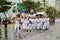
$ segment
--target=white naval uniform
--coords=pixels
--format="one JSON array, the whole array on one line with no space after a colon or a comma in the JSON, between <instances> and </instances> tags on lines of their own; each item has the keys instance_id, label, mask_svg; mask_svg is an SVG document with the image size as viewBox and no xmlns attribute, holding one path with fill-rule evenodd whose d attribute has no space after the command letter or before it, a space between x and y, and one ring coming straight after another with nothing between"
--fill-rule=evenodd
<instances>
[{"instance_id":1,"label":"white naval uniform","mask_svg":"<svg viewBox=\"0 0 60 40\"><path fill-rule=\"evenodd\" d=\"M34 21L35 27L36 30L37 28L37 17Z\"/></svg>"},{"instance_id":2,"label":"white naval uniform","mask_svg":"<svg viewBox=\"0 0 60 40\"><path fill-rule=\"evenodd\" d=\"M32 25L32 29L36 29L36 20L35 19L31 19Z\"/></svg>"},{"instance_id":3,"label":"white naval uniform","mask_svg":"<svg viewBox=\"0 0 60 40\"><path fill-rule=\"evenodd\" d=\"M29 23L28 28L28 30L32 30L32 25L33 24Z\"/></svg>"},{"instance_id":4,"label":"white naval uniform","mask_svg":"<svg viewBox=\"0 0 60 40\"><path fill-rule=\"evenodd\" d=\"M32 30L32 19L30 17L29 21L30 21L28 26L28 30ZM30 22L31 22L31 23L30 24Z\"/></svg>"},{"instance_id":5,"label":"white naval uniform","mask_svg":"<svg viewBox=\"0 0 60 40\"><path fill-rule=\"evenodd\" d=\"M39 22L40 22L38 18L37 21L37 29L40 29L40 25Z\"/></svg>"},{"instance_id":6,"label":"white naval uniform","mask_svg":"<svg viewBox=\"0 0 60 40\"><path fill-rule=\"evenodd\" d=\"M17 17L14 21L15 23L15 30L16 28L19 29L20 23L19 24L20 19L18 18Z\"/></svg>"},{"instance_id":7,"label":"white naval uniform","mask_svg":"<svg viewBox=\"0 0 60 40\"><path fill-rule=\"evenodd\" d=\"M49 19L50 20L49 18L46 18L47 22L46 28L49 29L50 25Z\"/></svg>"},{"instance_id":8,"label":"white naval uniform","mask_svg":"<svg viewBox=\"0 0 60 40\"><path fill-rule=\"evenodd\" d=\"M25 18L21 18L21 22L22 23L23 23L24 19ZM22 29L23 31L23 28L21 23L21 30Z\"/></svg>"},{"instance_id":9,"label":"white naval uniform","mask_svg":"<svg viewBox=\"0 0 60 40\"><path fill-rule=\"evenodd\" d=\"M17 34L18 35L19 34L19 30L20 22L19 24L20 18L15 18L14 23L15 21L15 28L14 26L15 31Z\"/></svg>"},{"instance_id":10,"label":"white naval uniform","mask_svg":"<svg viewBox=\"0 0 60 40\"><path fill-rule=\"evenodd\" d=\"M40 17L37 21L37 29L42 29L43 19L41 18Z\"/></svg>"},{"instance_id":11,"label":"white naval uniform","mask_svg":"<svg viewBox=\"0 0 60 40\"><path fill-rule=\"evenodd\" d=\"M24 19L22 23L23 30L24 29L28 29L28 25L29 23L28 19Z\"/></svg>"},{"instance_id":12,"label":"white naval uniform","mask_svg":"<svg viewBox=\"0 0 60 40\"><path fill-rule=\"evenodd\" d=\"M42 18L44 19L43 30L45 30L47 28L48 29L50 25L49 20L49 18Z\"/></svg>"},{"instance_id":13,"label":"white naval uniform","mask_svg":"<svg viewBox=\"0 0 60 40\"><path fill-rule=\"evenodd\" d=\"M43 30L47 29L46 28L47 22L46 18L43 18Z\"/></svg>"},{"instance_id":14,"label":"white naval uniform","mask_svg":"<svg viewBox=\"0 0 60 40\"><path fill-rule=\"evenodd\" d=\"M35 18L33 24L34 25L33 29L36 29L37 25L37 20Z\"/></svg>"}]
</instances>

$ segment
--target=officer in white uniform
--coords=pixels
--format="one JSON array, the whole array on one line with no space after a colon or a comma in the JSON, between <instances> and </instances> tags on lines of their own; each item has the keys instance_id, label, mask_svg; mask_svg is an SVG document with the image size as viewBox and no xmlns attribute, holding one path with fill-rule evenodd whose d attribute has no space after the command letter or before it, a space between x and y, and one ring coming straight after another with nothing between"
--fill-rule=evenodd
<instances>
[{"instance_id":1,"label":"officer in white uniform","mask_svg":"<svg viewBox=\"0 0 60 40\"><path fill-rule=\"evenodd\" d=\"M42 28L43 24L42 26L43 22L43 18L41 17L39 17L37 21L37 29L42 29L43 27Z\"/></svg>"},{"instance_id":2,"label":"officer in white uniform","mask_svg":"<svg viewBox=\"0 0 60 40\"><path fill-rule=\"evenodd\" d=\"M37 24L36 23L36 19L34 17L32 20L32 26L35 31Z\"/></svg>"},{"instance_id":3,"label":"officer in white uniform","mask_svg":"<svg viewBox=\"0 0 60 40\"><path fill-rule=\"evenodd\" d=\"M23 32L27 32L28 27L29 23L29 19L28 21L27 17L24 17L24 20L22 22Z\"/></svg>"},{"instance_id":4,"label":"officer in white uniform","mask_svg":"<svg viewBox=\"0 0 60 40\"><path fill-rule=\"evenodd\" d=\"M20 19L17 15L14 21L15 25L14 29L16 33L17 36L19 36L19 31L20 23Z\"/></svg>"},{"instance_id":5,"label":"officer in white uniform","mask_svg":"<svg viewBox=\"0 0 60 40\"><path fill-rule=\"evenodd\" d=\"M46 29L47 21L45 17L43 19L43 25L42 23L43 27L43 31L44 30Z\"/></svg>"},{"instance_id":6,"label":"officer in white uniform","mask_svg":"<svg viewBox=\"0 0 60 40\"><path fill-rule=\"evenodd\" d=\"M43 26L43 30L45 30L49 29L50 23L49 21L50 19L46 17L42 19L44 20Z\"/></svg>"},{"instance_id":7,"label":"officer in white uniform","mask_svg":"<svg viewBox=\"0 0 60 40\"><path fill-rule=\"evenodd\" d=\"M50 21L49 23L50 18L47 17L46 20L47 20L46 29L49 29L50 25Z\"/></svg>"},{"instance_id":8,"label":"officer in white uniform","mask_svg":"<svg viewBox=\"0 0 60 40\"><path fill-rule=\"evenodd\" d=\"M23 30L22 24L24 20L23 16L21 16L21 30Z\"/></svg>"},{"instance_id":9,"label":"officer in white uniform","mask_svg":"<svg viewBox=\"0 0 60 40\"><path fill-rule=\"evenodd\" d=\"M27 20L29 20L28 31L30 31L31 33L32 29L32 26L31 17Z\"/></svg>"},{"instance_id":10,"label":"officer in white uniform","mask_svg":"<svg viewBox=\"0 0 60 40\"><path fill-rule=\"evenodd\" d=\"M37 29L40 29L40 21L38 17L37 22Z\"/></svg>"},{"instance_id":11,"label":"officer in white uniform","mask_svg":"<svg viewBox=\"0 0 60 40\"><path fill-rule=\"evenodd\" d=\"M36 24L35 26L36 23L34 22L36 22L33 16L31 20L32 24L32 29L36 29Z\"/></svg>"}]
</instances>

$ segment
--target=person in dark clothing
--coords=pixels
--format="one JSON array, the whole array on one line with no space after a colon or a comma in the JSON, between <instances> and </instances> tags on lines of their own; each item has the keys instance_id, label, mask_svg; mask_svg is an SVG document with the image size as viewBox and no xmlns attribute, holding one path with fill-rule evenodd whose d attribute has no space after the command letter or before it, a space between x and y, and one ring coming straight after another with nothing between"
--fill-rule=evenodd
<instances>
[{"instance_id":1,"label":"person in dark clothing","mask_svg":"<svg viewBox=\"0 0 60 40\"><path fill-rule=\"evenodd\" d=\"M0 16L0 35L2 34L1 25L1 20L2 20ZM0 36L0 40L2 37Z\"/></svg>"},{"instance_id":2,"label":"person in dark clothing","mask_svg":"<svg viewBox=\"0 0 60 40\"><path fill-rule=\"evenodd\" d=\"M0 18L0 27L1 25L1 16Z\"/></svg>"},{"instance_id":3,"label":"person in dark clothing","mask_svg":"<svg viewBox=\"0 0 60 40\"><path fill-rule=\"evenodd\" d=\"M8 22L6 18L3 22L4 22L4 25L6 29L7 27L7 22Z\"/></svg>"},{"instance_id":4,"label":"person in dark clothing","mask_svg":"<svg viewBox=\"0 0 60 40\"><path fill-rule=\"evenodd\" d=\"M7 28L8 20L6 19L4 20L3 21L5 29L5 37L7 37Z\"/></svg>"}]
</instances>

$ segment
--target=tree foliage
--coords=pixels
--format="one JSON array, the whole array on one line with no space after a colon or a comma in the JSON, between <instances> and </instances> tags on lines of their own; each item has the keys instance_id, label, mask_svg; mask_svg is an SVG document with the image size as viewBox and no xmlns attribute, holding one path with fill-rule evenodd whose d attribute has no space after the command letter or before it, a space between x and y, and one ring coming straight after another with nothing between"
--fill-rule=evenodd
<instances>
[{"instance_id":1,"label":"tree foliage","mask_svg":"<svg viewBox=\"0 0 60 40\"><path fill-rule=\"evenodd\" d=\"M37 4L37 6L34 10L37 12L40 12L44 10L45 9L41 7L42 5L39 1L35 4Z\"/></svg>"},{"instance_id":2,"label":"tree foliage","mask_svg":"<svg viewBox=\"0 0 60 40\"><path fill-rule=\"evenodd\" d=\"M46 12L49 17L52 18L56 16L56 14L57 10L53 7L49 6L46 7Z\"/></svg>"},{"instance_id":3,"label":"tree foliage","mask_svg":"<svg viewBox=\"0 0 60 40\"><path fill-rule=\"evenodd\" d=\"M12 7L6 6L6 5L11 5L11 2L7 2L7 1L0 1L0 12L4 12L6 11ZM5 6L4 6L5 5Z\"/></svg>"},{"instance_id":4,"label":"tree foliage","mask_svg":"<svg viewBox=\"0 0 60 40\"><path fill-rule=\"evenodd\" d=\"M49 17L51 18L50 23L51 21L51 24L55 22L56 13L57 11L54 7L48 6L46 8L46 12Z\"/></svg>"},{"instance_id":5,"label":"tree foliage","mask_svg":"<svg viewBox=\"0 0 60 40\"><path fill-rule=\"evenodd\" d=\"M3 1L7 1L5 0L0 0L0 2Z\"/></svg>"},{"instance_id":6,"label":"tree foliage","mask_svg":"<svg viewBox=\"0 0 60 40\"><path fill-rule=\"evenodd\" d=\"M7 2L6 0L0 0L0 11L1 13L2 11L7 19L7 16L5 12L6 12L12 7L10 7L6 5L11 5L11 2Z\"/></svg>"},{"instance_id":7,"label":"tree foliage","mask_svg":"<svg viewBox=\"0 0 60 40\"><path fill-rule=\"evenodd\" d=\"M41 4L40 2L34 3L36 2L28 1L23 1L23 3L26 9L27 9L29 12L32 8L35 12L38 11Z\"/></svg>"},{"instance_id":8,"label":"tree foliage","mask_svg":"<svg viewBox=\"0 0 60 40\"><path fill-rule=\"evenodd\" d=\"M59 10L56 14L56 17L60 18L60 12Z\"/></svg>"}]
</instances>

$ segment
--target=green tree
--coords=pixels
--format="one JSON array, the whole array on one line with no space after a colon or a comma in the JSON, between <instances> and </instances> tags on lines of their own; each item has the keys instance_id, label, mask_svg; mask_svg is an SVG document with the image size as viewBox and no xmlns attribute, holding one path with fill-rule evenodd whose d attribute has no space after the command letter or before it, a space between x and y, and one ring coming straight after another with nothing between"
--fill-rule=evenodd
<instances>
[{"instance_id":1,"label":"green tree","mask_svg":"<svg viewBox=\"0 0 60 40\"><path fill-rule=\"evenodd\" d=\"M51 23L52 23L56 22L54 21L55 19L57 10L53 7L49 6L46 7L46 11L47 15L51 18Z\"/></svg>"},{"instance_id":2,"label":"green tree","mask_svg":"<svg viewBox=\"0 0 60 40\"><path fill-rule=\"evenodd\" d=\"M1 0L0 3L0 12L3 12L6 18L7 18L6 14L4 13L7 12L11 7L5 5L11 5L11 2L7 2L6 0Z\"/></svg>"},{"instance_id":3,"label":"green tree","mask_svg":"<svg viewBox=\"0 0 60 40\"><path fill-rule=\"evenodd\" d=\"M3 1L7 1L5 0L0 0L0 2Z\"/></svg>"},{"instance_id":4,"label":"green tree","mask_svg":"<svg viewBox=\"0 0 60 40\"><path fill-rule=\"evenodd\" d=\"M56 16L56 14L57 10L53 7L49 6L46 7L46 12L49 17L51 18Z\"/></svg>"},{"instance_id":5,"label":"green tree","mask_svg":"<svg viewBox=\"0 0 60 40\"><path fill-rule=\"evenodd\" d=\"M35 12L39 10L40 8L41 3L39 2L36 3L31 1L23 1L23 3L26 9L27 9L29 12L32 8Z\"/></svg>"},{"instance_id":6,"label":"green tree","mask_svg":"<svg viewBox=\"0 0 60 40\"><path fill-rule=\"evenodd\" d=\"M56 17L60 18L60 12L59 10L56 14Z\"/></svg>"},{"instance_id":7,"label":"green tree","mask_svg":"<svg viewBox=\"0 0 60 40\"><path fill-rule=\"evenodd\" d=\"M39 12L44 11L44 8L41 7L42 5L39 1L35 4L37 4L37 7L34 9Z\"/></svg>"}]
</instances>

